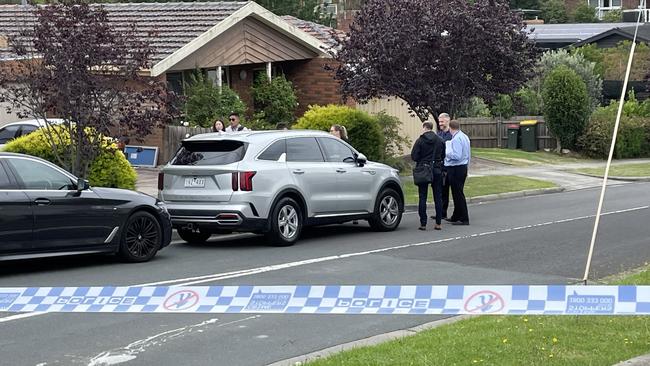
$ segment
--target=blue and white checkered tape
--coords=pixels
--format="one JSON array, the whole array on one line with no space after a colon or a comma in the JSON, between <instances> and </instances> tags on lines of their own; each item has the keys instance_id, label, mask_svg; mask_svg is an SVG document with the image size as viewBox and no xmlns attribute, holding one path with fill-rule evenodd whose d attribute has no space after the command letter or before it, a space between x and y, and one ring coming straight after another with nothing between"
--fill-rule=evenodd
<instances>
[{"instance_id":1,"label":"blue and white checkered tape","mask_svg":"<svg viewBox=\"0 0 650 366\"><path fill-rule=\"evenodd\" d=\"M233 286L143 287L42 287L0 288L0 312L78 312L127 313L248 313L319 314L517 314L584 315L650 315L650 286L597 286L525 285L492 286L484 285L397 286L369 285L342 286L337 285L293 286Z\"/></svg>"}]
</instances>

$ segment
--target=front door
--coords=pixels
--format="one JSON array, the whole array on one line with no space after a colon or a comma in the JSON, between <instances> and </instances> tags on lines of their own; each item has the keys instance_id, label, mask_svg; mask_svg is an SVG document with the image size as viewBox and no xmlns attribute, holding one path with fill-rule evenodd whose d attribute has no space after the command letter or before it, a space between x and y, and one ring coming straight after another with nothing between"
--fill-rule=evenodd
<instances>
[{"instance_id":1,"label":"front door","mask_svg":"<svg viewBox=\"0 0 650 366\"><path fill-rule=\"evenodd\" d=\"M34 216L34 237L33 248L39 250L57 250L63 248L69 248L103 244L114 228L118 225L114 210L113 202L104 200L91 190L77 191L74 178L65 173L61 169L34 159L19 157L13 157L7 160L21 183L32 205Z\"/></svg>"}]
</instances>

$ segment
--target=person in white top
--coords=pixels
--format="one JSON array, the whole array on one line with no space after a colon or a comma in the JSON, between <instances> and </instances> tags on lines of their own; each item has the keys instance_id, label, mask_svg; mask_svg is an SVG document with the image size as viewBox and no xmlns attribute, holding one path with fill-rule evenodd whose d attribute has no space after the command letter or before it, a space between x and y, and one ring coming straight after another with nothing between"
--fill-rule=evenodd
<instances>
[{"instance_id":1,"label":"person in white top","mask_svg":"<svg viewBox=\"0 0 650 366\"><path fill-rule=\"evenodd\" d=\"M248 129L240 124L240 118L238 113L232 112L229 117L230 125L231 126L226 127L225 132L233 132L248 131Z\"/></svg>"}]
</instances>

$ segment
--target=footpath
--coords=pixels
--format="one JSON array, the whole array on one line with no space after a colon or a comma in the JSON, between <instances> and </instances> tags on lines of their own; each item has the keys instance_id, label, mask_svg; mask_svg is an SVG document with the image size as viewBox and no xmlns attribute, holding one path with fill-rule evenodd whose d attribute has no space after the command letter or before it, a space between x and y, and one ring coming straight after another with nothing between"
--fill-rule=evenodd
<instances>
[{"instance_id":1,"label":"footpath","mask_svg":"<svg viewBox=\"0 0 650 366\"><path fill-rule=\"evenodd\" d=\"M560 190L569 191L588 188L601 187L603 178L570 172L576 169L605 167L605 162L592 162L557 164L541 164L525 167L519 167L480 158L473 158L469 170L469 176L508 175L520 176L554 182ZM136 168L138 179L136 183L137 190L153 196L157 196L157 181L159 168ZM650 163L650 159L629 159L615 161L613 165L637 163ZM610 177L607 185L627 184L634 179ZM404 184L412 184L412 177L406 176L402 178ZM559 189L549 189L538 192L555 193ZM500 198L513 198L514 194L502 194Z\"/></svg>"}]
</instances>

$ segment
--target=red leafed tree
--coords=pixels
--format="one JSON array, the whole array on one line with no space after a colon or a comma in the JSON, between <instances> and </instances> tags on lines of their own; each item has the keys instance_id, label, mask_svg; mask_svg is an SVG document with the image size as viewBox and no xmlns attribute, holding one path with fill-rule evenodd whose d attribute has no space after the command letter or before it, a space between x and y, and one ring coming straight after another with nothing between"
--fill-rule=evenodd
<instances>
[{"instance_id":1,"label":"red leafed tree","mask_svg":"<svg viewBox=\"0 0 650 366\"><path fill-rule=\"evenodd\" d=\"M442 112L453 114L474 95L491 101L497 94L513 92L526 81L534 65L537 53L533 42L527 38L525 26L520 15L509 10L508 1L501 0L367 0L357 15L346 38L340 41L340 47L332 53L339 63L335 76L341 83L342 91L345 97L352 97L361 102L377 97L399 97L405 100L421 120L426 120L431 113L435 117Z\"/></svg>"},{"instance_id":2,"label":"red leafed tree","mask_svg":"<svg viewBox=\"0 0 650 366\"><path fill-rule=\"evenodd\" d=\"M127 131L135 139L141 138L172 117L171 95L167 93L164 83L142 75L142 71L148 69L152 48L139 36L134 25L123 29L115 29L109 21L107 13L101 6L90 6L82 0L64 0L50 5L32 7L33 22L8 39L10 48L18 60L5 67L0 74L0 101L7 102L10 110L22 117L44 119L56 117L65 119L64 129L46 129L48 138L59 165L81 177L85 177L90 164L102 149L103 140L97 136L109 136L113 133Z\"/></svg>"}]
</instances>

